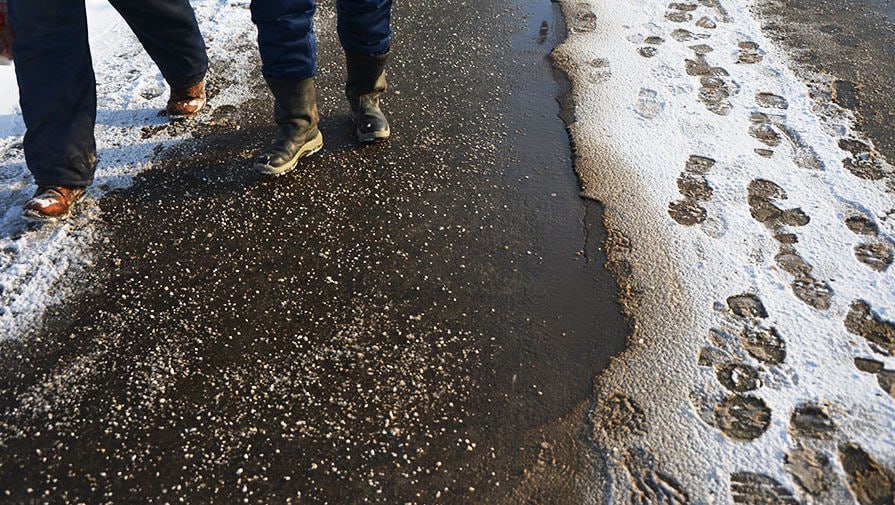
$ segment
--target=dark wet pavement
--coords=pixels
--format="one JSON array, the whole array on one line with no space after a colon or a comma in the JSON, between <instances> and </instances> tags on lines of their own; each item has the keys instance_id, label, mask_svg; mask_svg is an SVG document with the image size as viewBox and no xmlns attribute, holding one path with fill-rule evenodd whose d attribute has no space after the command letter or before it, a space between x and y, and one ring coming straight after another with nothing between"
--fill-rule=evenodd
<instances>
[{"instance_id":1,"label":"dark wet pavement","mask_svg":"<svg viewBox=\"0 0 895 505\"><path fill-rule=\"evenodd\" d=\"M857 128L870 138L878 151L890 161L895 159L895 104L891 93L895 86L895 3L889 0L761 0L758 12L768 20L764 25L765 30L786 48L800 66L810 71L833 77L833 84L817 88L815 92L823 97L833 97L840 105L855 112ZM810 81L817 78L813 75L805 75ZM845 92L836 97L836 90Z\"/></svg>"},{"instance_id":2,"label":"dark wet pavement","mask_svg":"<svg viewBox=\"0 0 895 505\"><path fill-rule=\"evenodd\" d=\"M185 502L426 503L576 503L590 490L591 454L569 451L570 445L585 445L593 377L623 345L626 331L600 249L604 236L599 206L580 198L557 100L567 86L554 75L548 54L563 36L559 11L547 1L476 2L407 0L396 4L396 40L387 108L392 120L393 140L363 149L355 144L342 95L342 62L333 32L320 29L320 100L326 150L289 175L271 180L250 172L250 156L271 137L269 100L259 78L257 102L214 112L215 119L241 128L195 126L198 138L171 152L132 186L101 201L108 237L90 279L93 287L75 301L51 310L51 319L39 334L0 344L0 489L12 501ZM219 86L226 86L226 72L219 69Z\"/></svg>"},{"instance_id":3,"label":"dark wet pavement","mask_svg":"<svg viewBox=\"0 0 895 505\"><path fill-rule=\"evenodd\" d=\"M869 3L871 10L886 17L890 23L895 24L895 3L891 0L871 0Z\"/></svg>"}]
</instances>

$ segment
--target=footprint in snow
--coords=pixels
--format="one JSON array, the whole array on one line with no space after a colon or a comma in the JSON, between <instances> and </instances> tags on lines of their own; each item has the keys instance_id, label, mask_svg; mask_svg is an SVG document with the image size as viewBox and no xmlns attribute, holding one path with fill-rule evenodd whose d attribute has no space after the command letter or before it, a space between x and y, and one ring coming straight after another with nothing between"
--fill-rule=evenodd
<instances>
[{"instance_id":1,"label":"footprint in snow","mask_svg":"<svg viewBox=\"0 0 895 505\"><path fill-rule=\"evenodd\" d=\"M774 479L766 475L748 472L737 472L730 475L730 489L734 504L757 505L799 505L791 491Z\"/></svg>"},{"instance_id":2,"label":"footprint in snow","mask_svg":"<svg viewBox=\"0 0 895 505\"><path fill-rule=\"evenodd\" d=\"M646 45L639 48L638 51L639 54L644 57L650 58L654 56L658 53L658 46L661 46L664 42L664 38L657 36L649 36L642 42Z\"/></svg>"},{"instance_id":3,"label":"footprint in snow","mask_svg":"<svg viewBox=\"0 0 895 505\"><path fill-rule=\"evenodd\" d=\"M604 82L610 79L612 75L609 60L602 58L596 58L588 62L587 80L595 84Z\"/></svg>"},{"instance_id":4,"label":"footprint in snow","mask_svg":"<svg viewBox=\"0 0 895 505\"><path fill-rule=\"evenodd\" d=\"M570 28L571 31L575 33L587 33L595 31L597 27L597 16L591 9L589 4L580 1L575 7L575 11L572 16L572 22Z\"/></svg>"},{"instance_id":5,"label":"footprint in snow","mask_svg":"<svg viewBox=\"0 0 895 505\"><path fill-rule=\"evenodd\" d=\"M641 88L634 106L635 111L643 118L648 119L652 119L659 115L664 109L665 104L656 91L646 88Z\"/></svg>"},{"instance_id":6,"label":"footprint in snow","mask_svg":"<svg viewBox=\"0 0 895 505\"><path fill-rule=\"evenodd\" d=\"M870 268L879 272L884 272L890 267L895 257L895 246L887 239L879 236L879 228L870 218L864 215L855 215L846 219L845 224L854 234L866 237L863 242L855 246L854 251L856 259Z\"/></svg>"},{"instance_id":7,"label":"footprint in snow","mask_svg":"<svg viewBox=\"0 0 895 505\"><path fill-rule=\"evenodd\" d=\"M729 297L726 305L732 327L727 330L716 328L711 332L712 344L701 350L698 362L699 366L713 366L718 382L729 392L719 398L698 392L691 393L691 400L699 415L706 423L716 428L728 439L738 442L749 442L762 436L768 429L772 415L771 409L759 395L763 384L761 372L765 368L772 368L782 363L786 356L785 343L774 328L764 328L762 321L768 317L768 313L760 299L751 292ZM749 363L751 358L758 362L758 366Z\"/></svg>"},{"instance_id":8,"label":"footprint in snow","mask_svg":"<svg viewBox=\"0 0 895 505\"><path fill-rule=\"evenodd\" d=\"M882 319L865 300L857 300L852 303L844 323L848 332L862 337L869 343L874 351L884 355L895 356L895 323Z\"/></svg>"},{"instance_id":9,"label":"footprint in snow","mask_svg":"<svg viewBox=\"0 0 895 505\"><path fill-rule=\"evenodd\" d=\"M750 182L748 189L748 202L752 217L766 226L778 240L780 248L775 260L781 269L794 277L791 286L794 295L804 303L818 310L826 310L830 308L833 292L829 284L813 277L811 273L813 269L798 253L794 245L798 240L795 235L783 232L785 226L798 227L807 225L811 220L800 208L782 209L773 202L788 199L786 192L774 182L762 179L757 179Z\"/></svg>"},{"instance_id":10,"label":"footprint in snow","mask_svg":"<svg viewBox=\"0 0 895 505\"><path fill-rule=\"evenodd\" d=\"M706 209L700 203L712 200L713 190L705 177L716 162L712 159L704 156L693 155L688 158L684 171L678 176L677 183L679 191L683 198L669 204L669 215L679 224L686 226L692 226L706 221L707 215Z\"/></svg>"},{"instance_id":11,"label":"footprint in snow","mask_svg":"<svg viewBox=\"0 0 895 505\"><path fill-rule=\"evenodd\" d=\"M858 503L862 505L878 505L895 503L895 482L877 462L861 447L854 443L848 443L839 448L839 460L846 474L849 487Z\"/></svg>"},{"instance_id":12,"label":"footprint in snow","mask_svg":"<svg viewBox=\"0 0 895 505\"><path fill-rule=\"evenodd\" d=\"M789 105L787 100L783 97L772 93L764 92L760 92L756 94L755 100L758 105L765 108L768 108L784 110L788 109Z\"/></svg>"},{"instance_id":13,"label":"footprint in snow","mask_svg":"<svg viewBox=\"0 0 895 505\"><path fill-rule=\"evenodd\" d=\"M751 41L742 41L738 43L739 53L737 63L744 64L753 64L761 62L764 57L764 51L761 50L759 44Z\"/></svg>"},{"instance_id":14,"label":"footprint in snow","mask_svg":"<svg viewBox=\"0 0 895 505\"><path fill-rule=\"evenodd\" d=\"M617 459L617 463L627 474L631 487L631 503L642 505L657 503L673 505L685 505L690 503L688 496L679 482L659 469L655 456L643 447L623 448L613 454ZM621 393L616 393L607 400L600 403L594 412L594 418L599 420L595 427L602 435L615 443L619 443L646 432L647 424L646 416L642 408L631 398Z\"/></svg>"},{"instance_id":15,"label":"footprint in snow","mask_svg":"<svg viewBox=\"0 0 895 505\"><path fill-rule=\"evenodd\" d=\"M875 375L880 388L895 400L895 370L889 370L884 368L884 363L871 358L855 358L854 362L857 369L862 372Z\"/></svg>"}]
</instances>

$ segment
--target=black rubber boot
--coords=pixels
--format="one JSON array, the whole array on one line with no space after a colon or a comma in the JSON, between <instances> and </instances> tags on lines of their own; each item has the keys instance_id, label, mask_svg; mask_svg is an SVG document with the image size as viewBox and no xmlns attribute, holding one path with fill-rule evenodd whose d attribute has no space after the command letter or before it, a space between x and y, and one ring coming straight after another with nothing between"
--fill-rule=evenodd
<instances>
[{"instance_id":1,"label":"black rubber boot","mask_svg":"<svg viewBox=\"0 0 895 505\"><path fill-rule=\"evenodd\" d=\"M319 117L316 102L314 77L299 81L265 78L275 99L274 118L279 127L279 132L272 144L258 155L255 166L258 171L271 175L279 175L293 170L300 159L318 152L323 147L323 137L318 129Z\"/></svg>"},{"instance_id":2,"label":"black rubber boot","mask_svg":"<svg viewBox=\"0 0 895 505\"><path fill-rule=\"evenodd\" d=\"M390 136L390 130L388 122L380 107L380 98L387 88L385 70L388 54L373 56L346 53L347 69L346 96L352 109L352 118L356 125L356 132L359 142L367 143L385 140Z\"/></svg>"}]
</instances>

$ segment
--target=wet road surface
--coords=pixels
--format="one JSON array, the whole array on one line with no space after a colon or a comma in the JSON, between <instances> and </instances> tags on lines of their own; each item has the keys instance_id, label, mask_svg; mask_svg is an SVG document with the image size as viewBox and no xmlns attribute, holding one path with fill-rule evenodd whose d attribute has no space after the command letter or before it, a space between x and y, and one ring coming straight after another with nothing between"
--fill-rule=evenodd
<instances>
[{"instance_id":1,"label":"wet road surface","mask_svg":"<svg viewBox=\"0 0 895 505\"><path fill-rule=\"evenodd\" d=\"M88 281L93 286L77 299L54 309L45 329L27 338L0 343L0 490L12 501L158 502L449 503L578 503L590 492L589 478L599 463L584 449L593 377L624 344L625 329L599 246L604 239L599 206L580 198L557 100L567 86L554 74L547 55L564 35L558 10L546 0L405 2L396 4L392 91L385 105L392 119L393 140L363 149L355 144L341 91L344 70L332 26L332 5L321 5L319 95L326 150L289 175L271 180L250 172L251 157L271 136L269 99L259 77L258 99L239 109L220 108L193 127L198 139L171 151L133 186L100 201L109 238ZM217 62L217 87L226 87L226 62Z\"/></svg>"},{"instance_id":2,"label":"wet road surface","mask_svg":"<svg viewBox=\"0 0 895 505\"><path fill-rule=\"evenodd\" d=\"M821 98L831 99L840 105L855 112L857 127L872 140L877 150L890 161L895 159L895 104L892 98L892 91L895 87L895 4L890 0L849 0L844 2L835 0L762 0L757 11L769 21L763 26L768 33L784 46L802 68L826 76L832 76L832 82L815 82L815 94ZM817 81L816 75L803 75L808 81ZM895 183L890 183L891 190L895 192Z\"/></svg>"}]
</instances>

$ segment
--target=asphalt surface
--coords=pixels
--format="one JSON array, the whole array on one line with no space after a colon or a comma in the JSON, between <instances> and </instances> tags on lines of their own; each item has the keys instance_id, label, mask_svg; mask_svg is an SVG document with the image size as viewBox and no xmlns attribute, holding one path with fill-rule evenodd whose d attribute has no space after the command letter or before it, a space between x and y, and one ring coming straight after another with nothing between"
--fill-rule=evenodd
<instances>
[{"instance_id":1,"label":"asphalt surface","mask_svg":"<svg viewBox=\"0 0 895 505\"><path fill-rule=\"evenodd\" d=\"M258 98L239 108L220 108L191 126L197 139L162 155L160 162L128 188L100 201L107 237L80 297L53 309L44 329L33 335L0 343L0 488L9 502L122 502L481 503L577 503L590 491L588 477L598 464L586 448L593 377L622 346L627 332L599 246L605 239L599 205L580 198L558 100L568 87L552 69L548 53L564 36L559 10L546 0L404 1L396 3L394 59L386 108L392 120L392 141L365 148L355 144L342 93L343 63L333 31L320 29L319 94L326 150L287 176L269 179L251 172L251 157L272 135L269 98L259 77ZM218 62L217 88L227 86L225 62ZM332 20L331 4L320 15Z\"/></svg>"},{"instance_id":2,"label":"asphalt surface","mask_svg":"<svg viewBox=\"0 0 895 505\"><path fill-rule=\"evenodd\" d=\"M829 99L854 112L857 126L873 143L877 151L891 161L895 159L895 103L892 99L892 91L895 87L895 4L890 0L849 0L845 2L834 0L762 0L758 5L758 11L767 21L763 28L782 45L803 70L802 77L816 84L814 91L817 97ZM895 192L895 182L889 182L889 188Z\"/></svg>"}]
</instances>

